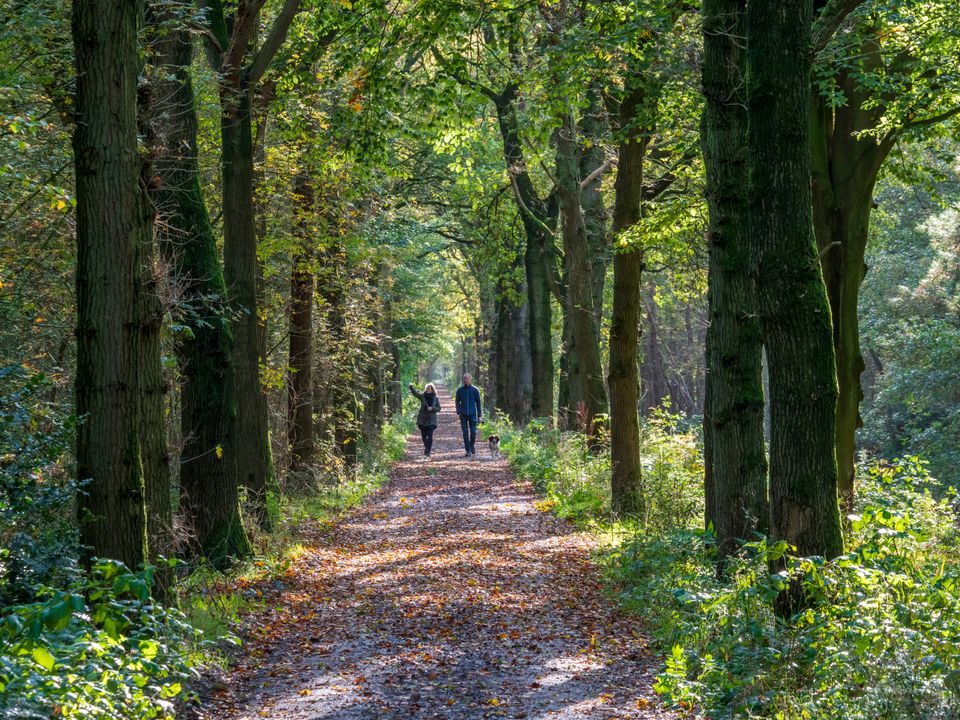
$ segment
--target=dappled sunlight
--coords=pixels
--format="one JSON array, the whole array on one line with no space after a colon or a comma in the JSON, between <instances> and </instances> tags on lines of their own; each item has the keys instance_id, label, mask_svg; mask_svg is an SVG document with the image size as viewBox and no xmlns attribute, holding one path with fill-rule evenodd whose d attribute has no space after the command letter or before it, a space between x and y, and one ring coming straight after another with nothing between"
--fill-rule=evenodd
<instances>
[{"instance_id":1,"label":"dappled sunlight","mask_svg":"<svg viewBox=\"0 0 960 720\"><path fill-rule=\"evenodd\" d=\"M390 485L297 557L289 585L269 596L270 606L247 627L247 644L232 685L211 711L211 718L327 718L341 720L373 718L587 718L592 717L653 718L666 712L652 703L653 659L635 649L645 645L628 619L620 616L602 592L599 576L587 560L593 545L589 536L535 508L533 496L518 489L504 463L459 458L458 428L451 412L443 411L433 459L419 461L414 443L408 444L408 457L394 468Z\"/></svg>"}]
</instances>

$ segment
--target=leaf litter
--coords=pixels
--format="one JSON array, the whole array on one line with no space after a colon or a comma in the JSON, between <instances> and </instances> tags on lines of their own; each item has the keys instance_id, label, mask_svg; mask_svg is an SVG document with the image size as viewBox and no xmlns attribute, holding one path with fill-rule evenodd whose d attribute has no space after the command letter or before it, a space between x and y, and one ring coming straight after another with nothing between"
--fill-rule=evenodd
<instances>
[{"instance_id":1,"label":"leaf litter","mask_svg":"<svg viewBox=\"0 0 960 720\"><path fill-rule=\"evenodd\" d=\"M644 720L673 717L656 699L651 687L658 667L634 621L617 611L588 556L595 545L591 536L544 512L529 488L518 487L504 460L462 458L458 420L450 411L442 411L432 459L421 461L419 443L411 438L406 459L394 466L389 484L337 525L303 541L307 549L297 558L283 588L267 593L267 608L247 618L241 655L221 690L205 701L196 716L207 720L244 720L267 717L277 720L478 720L489 718Z\"/></svg>"}]
</instances>

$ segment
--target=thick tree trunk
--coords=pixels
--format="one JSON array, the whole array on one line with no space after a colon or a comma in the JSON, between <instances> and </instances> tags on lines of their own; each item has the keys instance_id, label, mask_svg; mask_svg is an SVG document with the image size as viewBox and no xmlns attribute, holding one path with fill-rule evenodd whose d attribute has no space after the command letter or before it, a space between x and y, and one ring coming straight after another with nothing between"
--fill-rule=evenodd
<instances>
[{"instance_id":1,"label":"thick tree trunk","mask_svg":"<svg viewBox=\"0 0 960 720\"><path fill-rule=\"evenodd\" d=\"M815 244L810 191L811 159L809 141L812 1L808 0L751 0L747 10L747 93L751 176L749 228L762 337L769 357L772 430L770 452L770 532L773 538L787 541L800 555L833 557L842 552L843 544L837 500L837 470L835 446L837 386L830 311ZM790 612L797 597L795 592L782 595L778 609L783 613Z\"/></svg>"},{"instance_id":2,"label":"thick tree trunk","mask_svg":"<svg viewBox=\"0 0 960 720\"><path fill-rule=\"evenodd\" d=\"M644 508L640 458L639 397L640 390L637 354L640 337L641 305L640 281L645 266L643 248L629 247L613 255L613 305L610 328L610 345L609 378L611 429L611 476L612 506L614 511L625 514L641 514ZM640 220L643 180L643 163L647 144L644 129L636 123L638 111L642 110L646 95L641 86L629 90L621 103L620 120L624 135L619 144L612 231L614 238Z\"/></svg>"},{"instance_id":3,"label":"thick tree trunk","mask_svg":"<svg viewBox=\"0 0 960 720\"><path fill-rule=\"evenodd\" d=\"M134 569L147 559L147 527L143 460L139 435L142 407L138 377L141 360L141 326L137 302L141 281L138 258L148 236L139 177L141 166L137 145L137 86L139 66L137 32L140 10L136 3L101 3L90 0L74 0L72 24L76 67L76 122L73 141L77 199L77 359L76 388L77 416L82 418L77 431L77 478L83 485L78 500L80 535L88 561L91 556L118 559Z\"/></svg>"},{"instance_id":4,"label":"thick tree trunk","mask_svg":"<svg viewBox=\"0 0 960 720\"><path fill-rule=\"evenodd\" d=\"M231 354L232 346L224 280L214 235L200 187L197 148L197 121L194 95L189 73L193 52L189 30L173 30L159 37L155 46L158 69L155 96L163 99L155 114L154 123L162 149L153 166L160 182L151 196L161 219L158 228L159 248L182 298L181 306L188 308L176 320L189 330L177 334L176 349L180 374L181 448L179 471L182 510L200 553L216 558L221 537L232 537L227 555L244 556L250 552L246 536L232 531L242 527L236 488L240 485L229 453L236 412Z\"/></svg>"},{"instance_id":5,"label":"thick tree trunk","mask_svg":"<svg viewBox=\"0 0 960 720\"><path fill-rule=\"evenodd\" d=\"M704 60L703 65L703 88L706 102L701 125L701 144L707 175L706 195L710 216L708 232L709 258L708 287L709 322L706 340L707 367L703 423L705 464L706 526L713 527L718 549L718 571L722 573L725 558L735 551L739 542L766 528L768 515L766 480L767 467L763 425L764 397L761 370L762 343L750 271L750 248L747 173L747 120L743 83L745 56L743 45L746 0L705 0L703 7Z\"/></svg>"},{"instance_id":6,"label":"thick tree trunk","mask_svg":"<svg viewBox=\"0 0 960 720\"><path fill-rule=\"evenodd\" d=\"M580 201L583 212L588 251L591 267L591 281L593 297L593 313L599 329L602 325L604 288L611 255L606 223L608 213L603 201L602 186L602 175L582 189ZM598 87L591 87L588 91L588 105L580 122L581 132L581 147L579 165L580 178L586 178L602 167L606 159L603 140L608 135L609 125Z\"/></svg>"},{"instance_id":7,"label":"thick tree trunk","mask_svg":"<svg viewBox=\"0 0 960 720\"><path fill-rule=\"evenodd\" d=\"M815 95L811 137L814 223L833 321L833 337L837 360L838 388L836 447L839 471L838 490L845 510L851 512L855 489L856 430L862 425L858 407L863 397L860 379L864 364L860 347L858 305L860 288L867 269L864 261L875 182L895 140L889 135L882 141L868 131L875 128L882 120L885 108L869 105L867 94L845 73L841 73L837 82L847 98L842 106L831 108L823 97ZM867 64L877 64L877 48L870 45L862 49Z\"/></svg>"},{"instance_id":8,"label":"thick tree trunk","mask_svg":"<svg viewBox=\"0 0 960 720\"><path fill-rule=\"evenodd\" d=\"M547 245L550 241L551 204L538 196L526 168L517 122L515 104L517 89L511 85L497 98L496 106L507 170L524 227L526 239L524 261L527 287L532 385L531 407L522 414L537 417L550 417L553 413L553 389L554 375L549 271Z\"/></svg>"},{"instance_id":9,"label":"thick tree trunk","mask_svg":"<svg viewBox=\"0 0 960 720\"><path fill-rule=\"evenodd\" d=\"M353 387L356 370L353 348L348 347L345 287L349 270L344 250L334 242L328 247L324 248L318 268L318 291L323 300L326 325L329 331L328 346L332 366L328 384L328 397L324 398L329 409L328 420L332 425L334 446L337 453L347 467L356 465L359 435L359 423L357 399Z\"/></svg>"},{"instance_id":10,"label":"thick tree trunk","mask_svg":"<svg viewBox=\"0 0 960 720\"><path fill-rule=\"evenodd\" d=\"M315 279L309 247L312 240L309 235L310 216L313 211L313 190L306 175L299 175L295 184L294 198L301 216L297 230L300 248L293 261L289 317L288 404L288 440L290 451L290 471L295 472L303 471L312 462L314 453L313 410L313 321L312 317Z\"/></svg>"},{"instance_id":11,"label":"thick tree trunk","mask_svg":"<svg viewBox=\"0 0 960 720\"><path fill-rule=\"evenodd\" d=\"M253 151L250 96L247 88L222 87L221 91L222 183L224 227L224 271L233 319L233 364L235 372L237 416L232 453L239 477L261 525L268 525L267 493L273 472L268 430L264 423L266 398L260 385L259 368L260 359L257 302L257 245L254 212Z\"/></svg>"},{"instance_id":12,"label":"thick tree trunk","mask_svg":"<svg viewBox=\"0 0 960 720\"><path fill-rule=\"evenodd\" d=\"M581 201L579 166L579 147L572 115L565 113L557 139L557 173L565 264L567 278L565 312L569 314L573 351L572 361L577 363L578 375L571 374L571 403L578 394L583 409L577 408L579 422L583 431L593 436L598 432L597 416L608 412L607 396L600 353L598 318L594 315L594 297L592 283L592 268Z\"/></svg>"}]
</instances>

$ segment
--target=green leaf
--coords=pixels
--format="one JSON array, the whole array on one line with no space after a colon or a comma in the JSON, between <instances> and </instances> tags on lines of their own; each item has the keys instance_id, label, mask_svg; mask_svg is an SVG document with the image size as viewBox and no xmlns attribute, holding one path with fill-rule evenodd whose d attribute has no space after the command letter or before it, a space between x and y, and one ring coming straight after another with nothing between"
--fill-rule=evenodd
<instances>
[{"instance_id":1,"label":"green leaf","mask_svg":"<svg viewBox=\"0 0 960 720\"><path fill-rule=\"evenodd\" d=\"M56 660L52 654L43 647L36 647L32 649L31 654L34 660L45 669L48 671L52 671L56 663Z\"/></svg>"}]
</instances>

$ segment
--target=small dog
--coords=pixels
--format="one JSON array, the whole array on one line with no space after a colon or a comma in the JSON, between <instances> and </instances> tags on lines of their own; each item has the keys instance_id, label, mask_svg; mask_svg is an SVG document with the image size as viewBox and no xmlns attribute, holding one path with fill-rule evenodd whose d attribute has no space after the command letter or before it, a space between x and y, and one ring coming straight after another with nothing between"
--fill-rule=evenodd
<instances>
[{"instance_id":1,"label":"small dog","mask_svg":"<svg viewBox=\"0 0 960 720\"><path fill-rule=\"evenodd\" d=\"M497 435L490 435L487 440L492 460L496 460L500 459L500 437Z\"/></svg>"}]
</instances>

